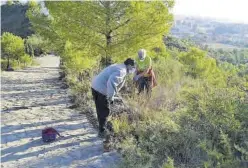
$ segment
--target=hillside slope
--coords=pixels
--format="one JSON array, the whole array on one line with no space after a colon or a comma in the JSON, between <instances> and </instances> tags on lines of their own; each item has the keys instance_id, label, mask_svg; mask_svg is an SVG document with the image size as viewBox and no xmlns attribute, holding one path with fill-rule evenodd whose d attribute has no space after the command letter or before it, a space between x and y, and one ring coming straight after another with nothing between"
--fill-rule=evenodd
<instances>
[{"instance_id":1,"label":"hillside slope","mask_svg":"<svg viewBox=\"0 0 248 168\"><path fill-rule=\"evenodd\" d=\"M8 32L10 32L23 38L28 36L32 34L32 32L30 29L30 23L28 19L25 15L26 12L29 6L17 3L16 4L10 5L2 5L1 8L1 33Z\"/></svg>"}]
</instances>

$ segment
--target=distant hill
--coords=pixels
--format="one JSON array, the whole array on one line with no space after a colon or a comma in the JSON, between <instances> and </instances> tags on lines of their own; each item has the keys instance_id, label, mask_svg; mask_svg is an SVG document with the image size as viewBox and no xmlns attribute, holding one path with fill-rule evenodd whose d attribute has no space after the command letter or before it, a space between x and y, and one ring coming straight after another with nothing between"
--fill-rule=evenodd
<instances>
[{"instance_id":1,"label":"distant hill","mask_svg":"<svg viewBox=\"0 0 248 168\"><path fill-rule=\"evenodd\" d=\"M28 6L23 4L18 3L14 3L16 4L8 5L6 4L1 6L1 33L8 32L10 32L23 38L24 38L32 34L32 32L30 29L30 23L28 19L25 15L26 12L28 8Z\"/></svg>"},{"instance_id":2,"label":"distant hill","mask_svg":"<svg viewBox=\"0 0 248 168\"><path fill-rule=\"evenodd\" d=\"M248 24L228 23L226 23L207 18L186 17L180 16L176 16L175 19L173 28L171 29L171 33L174 37L183 38L188 38L192 40L198 44L202 44L207 45L210 47L214 45L213 44L218 44L213 46L216 48L217 47L231 48L229 47L236 48L248 48Z\"/></svg>"}]
</instances>

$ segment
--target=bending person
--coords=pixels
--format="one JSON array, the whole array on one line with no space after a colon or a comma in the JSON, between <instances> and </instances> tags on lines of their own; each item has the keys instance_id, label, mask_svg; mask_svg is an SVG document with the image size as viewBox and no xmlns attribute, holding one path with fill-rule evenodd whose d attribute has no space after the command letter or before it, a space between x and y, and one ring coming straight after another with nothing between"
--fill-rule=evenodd
<instances>
[{"instance_id":1,"label":"bending person","mask_svg":"<svg viewBox=\"0 0 248 168\"><path fill-rule=\"evenodd\" d=\"M134 78L134 82L135 80L138 88L138 90L139 94L145 90L146 90L147 95L150 97L151 96L152 86L153 88L156 84L155 77L154 73L152 69L152 61L151 59L147 54L145 49L140 49L138 52L138 56L136 60L137 68L136 72L136 76Z\"/></svg>"},{"instance_id":2,"label":"bending person","mask_svg":"<svg viewBox=\"0 0 248 168\"><path fill-rule=\"evenodd\" d=\"M100 137L104 137L107 118L109 116L110 108L109 110L109 105L113 103L115 99L115 96L118 92L123 86L125 82L125 78L127 74L133 73L135 70L135 62L133 59L129 58L123 63L121 64L114 64L109 66L101 71L98 75L93 78L92 83L92 94L95 102L97 114L99 125L99 135Z\"/></svg>"}]
</instances>

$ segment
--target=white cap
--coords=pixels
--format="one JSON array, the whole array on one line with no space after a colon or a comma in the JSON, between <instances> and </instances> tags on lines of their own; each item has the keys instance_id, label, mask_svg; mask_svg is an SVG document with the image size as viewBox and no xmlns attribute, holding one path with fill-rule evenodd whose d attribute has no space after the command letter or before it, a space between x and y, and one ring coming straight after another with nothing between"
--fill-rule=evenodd
<instances>
[{"instance_id":1,"label":"white cap","mask_svg":"<svg viewBox=\"0 0 248 168\"><path fill-rule=\"evenodd\" d=\"M144 61L146 57L146 50L144 49L140 49L138 52L138 57L140 61Z\"/></svg>"}]
</instances>

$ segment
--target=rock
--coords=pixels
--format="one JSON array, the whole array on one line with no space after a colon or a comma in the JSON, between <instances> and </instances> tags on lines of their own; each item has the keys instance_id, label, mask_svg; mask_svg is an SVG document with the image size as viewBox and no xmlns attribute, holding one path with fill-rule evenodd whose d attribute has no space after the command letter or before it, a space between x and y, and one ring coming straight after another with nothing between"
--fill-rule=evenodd
<instances>
[{"instance_id":1,"label":"rock","mask_svg":"<svg viewBox=\"0 0 248 168\"><path fill-rule=\"evenodd\" d=\"M5 70L8 71L13 71L15 70L11 67L9 67Z\"/></svg>"},{"instance_id":2,"label":"rock","mask_svg":"<svg viewBox=\"0 0 248 168\"><path fill-rule=\"evenodd\" d=\"M80 106L74 104L74 105L69 106L68 108L70 109L74 109Z\"/></svg>"}]
</instances>

